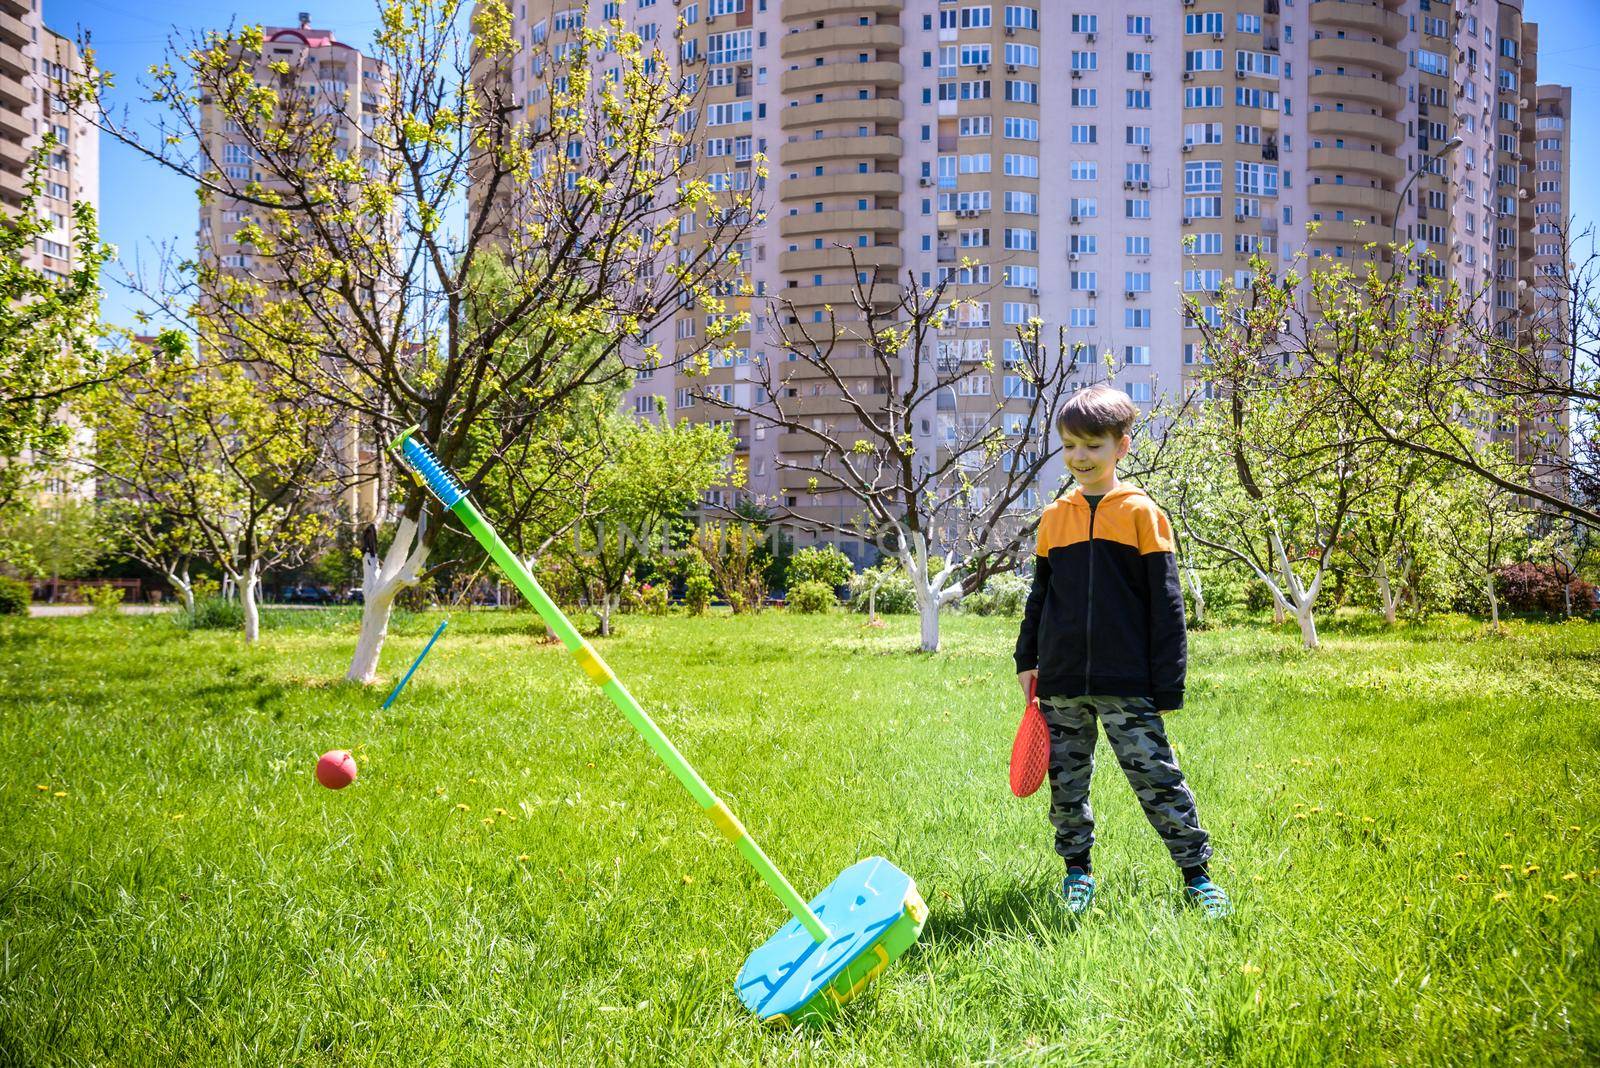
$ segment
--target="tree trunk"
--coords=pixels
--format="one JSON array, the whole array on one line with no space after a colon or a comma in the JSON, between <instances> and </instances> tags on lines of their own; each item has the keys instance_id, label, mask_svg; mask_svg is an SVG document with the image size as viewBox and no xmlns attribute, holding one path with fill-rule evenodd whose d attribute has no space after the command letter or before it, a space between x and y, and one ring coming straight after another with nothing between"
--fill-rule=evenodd
<instances>
[{"instance_id":1,"label":"tree trunk","mask_svg":"<svg viewBox=\"0 0 1600 1068\"><path fill-rule=\"evenodd\" d=\"M179 572L170 568L164 573L167 579L180 596L185 611L192 616L195 610L192 581L187 571Z\"/></svg>"},{"instance_id":2,"label":"tree trunk","mask_svg":"<svg viewBox=\"0 0 1600 1068\"><path fill-rule=\"evenodd\" d=\"M393 542L381 562L374 552L363 556L363 608L358 640L346 679L370 685L376 678L377 668L395 598L402 589L416 584L428 553L424 538L427 524L405 517L398 524Z\"/></svg>"},{"instance_id":3,"label":"tree trunk","mask_svg":"<svg viewBox=\"0 0 1600 1068\"><path fill-rule=\"evenodd\" d=\"M1383 557L1379 555L1373 567L1373 573L1377 586L1383 612L1386 623L1392 626L1396 623L1399 593L1390 583L1387 565Z\"/></svg>"},{"instance_id":4,"label":"tree trunk","mask_svg":"<svg viewBox=\"0 0 1600 1068\"><path fill-rule=\"evenodd\" d=\"M1304 647L1309 650L1319 649L1319 639L1316 627L1314 610L1312 601L1308 600L1305 604L1297 606L1295 613L1296 619L1301 631Z\"/></svg>"},{"instance_id":5,"label":"tree trunk","mask_svg":"<svg viewBox=\"0 0 1600 1068\"><path fill-rule=\"evenodd\" d=\"M1275 596L1273 599L1273 625L1281 625L1285 623L1287 619L1287 614L1283 602Z\"/></svg>"},{"instance_id":6,"label":"tree trunk","mask_svg":"<svg viewBox=\"0 0 1600 1068\"><path fill-rule=\"evenodd\" d=\"M1500 624L1498 610L1498 602L1494 587L1494 579L1491 574L1486 581L1485 588L1489 603L1491 618L1491 626L1498 631Z\"/></svg>"},{"instance_id":7,"label":"tree trunk","mask_svg":"<svg viewBox=\"0 0 1600 1068\"><path fill-rule=\"evenodd\" d=\"M611 615L613 608L613 597L608 594L602 594L597 603L597 614L599 622L599 636L608 638L611 634Z\"/></svg>"},{"instance_id":8,"label":"tree trunk","mask_svg":"<svg viewBox=\"0 0 1600 1068\"><path fill-rule=\"evenodd\" d=\"M1194 615L1193 626L1202 628L1205 624L1205 602L1202 581L1197 569L1187 566L1184 570L1187 579L1194 604Z\"/></svg>"},{"instance_id":9,"label":"tree trunk","mask_svg":"<svg viewBox=\"0 0 1600 1068\"><path fill-rule=\"evenodd\" d=\"M245 640L249 643L253 643L259 639L259 610L257 598L260 580L259 563L253 561L245 575L235 577L235 582L239 590L243 614L243 624Z\"/></svg>"}]
</instances>

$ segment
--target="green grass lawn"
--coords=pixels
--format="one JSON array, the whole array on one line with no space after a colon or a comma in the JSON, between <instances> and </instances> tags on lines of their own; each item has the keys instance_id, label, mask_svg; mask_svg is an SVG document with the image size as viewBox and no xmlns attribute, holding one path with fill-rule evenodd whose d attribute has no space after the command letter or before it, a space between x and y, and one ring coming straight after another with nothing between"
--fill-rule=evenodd
<instances>
[{"instance_id":1,"label":"green grass lawn","mask_svg":"<svg viewBox=\"0 0 1600 1068\"><path fill-rule=\"evenodd\" d=\"M297 613L247 649L234 633L180 631L164 618L17 620L0 628L0 1062L50 1064L422 1064L1047 1063L1596 1063L1600 1042L1600 626L1517 624L1502 638L1461 619L1390 632L1357 619L1326 626L1324 650L1306 655L1291 632L1243 625L1194 637L1188 706L1168 723L1218 850L1213 872L1236 896L1237 918L1218 925L1180 907L1175 873L1104 746L1096 779L1098 910L1076 926L1062 916L1044 792L1022 801L1008 794L1004 764L1020 707L1009 655L1015 620L950 617L940 654L917 655L914 618L864 630L858 617L789 617L775 611L754 619L625 618L600 652L802 890L812 894L857 858L882 853L914 876L933 912L920 942L832 1024L798 1032L766 1030L743 1011L731 985L743 958L781 924L782 910L610 706L528 614L460 614L393 711L376 707L431 631L434 618L399 618L384 654L385 684L370 691L339 682L354 636L341 614ZM355 751L362 778L337 794L314 785L313 761L331 747Z\"/></svg>"}]
</instances>

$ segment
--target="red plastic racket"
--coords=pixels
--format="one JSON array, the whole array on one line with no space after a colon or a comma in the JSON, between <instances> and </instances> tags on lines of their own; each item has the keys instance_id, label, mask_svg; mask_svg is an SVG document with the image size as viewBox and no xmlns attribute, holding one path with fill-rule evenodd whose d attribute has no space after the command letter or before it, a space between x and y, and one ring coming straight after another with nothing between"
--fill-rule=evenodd
<instances>
[{"instance_id":1,"label":"red plastic racket","mask_svg":"<svg viewBox=\"0 0 1600 1068\"><path fill-rule=\"evenodd\" d=\"M1046 775L1049 758L1049 741L1048 728L1040 709L1036 693L1037 678L1030 682L1028 702L1014 739L1011 755L1009 774L1011 791L1018 797L1026 797L1038 790Z\"/></svg>"}]
</instances>

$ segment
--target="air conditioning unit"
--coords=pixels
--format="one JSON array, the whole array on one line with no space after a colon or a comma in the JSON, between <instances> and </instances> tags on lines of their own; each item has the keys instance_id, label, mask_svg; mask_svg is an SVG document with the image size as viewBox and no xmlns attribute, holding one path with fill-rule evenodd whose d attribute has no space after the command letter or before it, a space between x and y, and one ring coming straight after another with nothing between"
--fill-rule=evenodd
<instances>
[{"instance_id":1,"label":"air conditioning unit","mask_svg":"<svg viewBox=\"0 0 1600 1068\"><path fill-rule=\"evenodd\" d=\"M1138 181L1138 189L1141 191L1148 191L1150 188L1150 183L1147 181Z\"/></svg>"},{"instance_id":2,"label":"air conditioning unit","mask_svg":"<svg viewBox=\"0 0 1600 1068\"><path fill-rule=\"evenodd\" d=\"M976 65L976 69L978 73L987 73L989 69L989 65L986 63L981 63Z\"/></svg>"},{"instance_id":3,"label":"air conditioning unit","mask_svg":"<svg viewBox=\"0 0 1600 1068\"><path fill-rule=\"evenodd\" d=\"M1245 216L1242 214L1236 213L1235 218L1236 223L1241 223L1245 221Z\"/></svg>"},{"instance_id":4,"label":"air conditioning unit","mask_svg":"<svg viewBox=\"0 0 1600 1068\"><path fill-rule=\"evenodd\" d=\"M1039 297L1040 292L1038 287L1031 287L1029 292L1031 296L1035 298Z\"/></svg>"},{"instance_id":5,"label":"air conditioning unit","mask_svg":"<svg viewBox=\"0 0 1600 1068\"><path fill-rule=\"evenodd\" d=\"M1097 297L1097 289L1090 289L1086 291L1086 295L1090 298L1094 298Z\"/></svg>"},{"instance_id":6,"label":"air conditioning unit","mask_svg":"<svg viewBox=\"0 0 1600 1068\"><path fill-rule=\"evenodd\" d=\"M1146 43L1153 43L1156 37L1152 34L1147 34L1143 36Z\"/></svg>"},{"instance_id":7,"label":"air conditioning unit","mask_svg":"<svg viewBox=\"0 0 1600 1068\"><path fill-rule=\"evenodd\" d=\"M1246 73L1244 71L1236 69L1234 73L1237 80L1242 80L1246 77Z\"/></svg>"},{"instance_id":8,"label":"air conditioning unit","mask_svg":"<svg viewBox=\"0 0 1600 1068\"><path fill-rule=\"evenodd\" d=\"M1188 226L1192 224L1192 219L1186 216L1182 217L1181 224L1184 226Z\"/></svg>"},{"instance_id":9,"label":"air conditioning unit","mask_svg":"<svg viewBox=\"0 0 1600 1068\"><path fill-rule=\"evenodd\" d=\"M1069 253L1068 258L1070 262L1077 262L1080 258L1080 253L1074 251Z\"/></svg>"},{"instance_id":10,"label":"air conditioning unit","mask_svg":"<svg viewBox=\"0 0 1600 1068\"><path fill-rule=\"evenodd\" d=\"M1076 79L1081 79L1083 75L1082 71L1078 69L1073 69L1071 72L1071 78Z\"/></svg>"},{"instance_id":11,"label":"air conditioning unit","mask_svg":"<svg viewBox=\"0 0 1600 1068\"><path fill-rule=\"evenodd\" d=\"M1193 149L1193 145L1185 143L1182 147L1182 152L1186 154L1191 153Z\"/></svg>"},{"instance_id":12,"label":"air conditioning unit","mask_svg":"<svg viewBox=\"0 0 1600 1068\"><path fill-rule=\"evenodd\" d=\"M1183 6L1187 7L1191 7L1195 6L1195 0L1183 0Z\"/></svg>"},{"instance_id":13,"label":"air conditioning unit","mask_svg":"<svg viewBox=\"0 0 1600 1068\"><path fill-rule=\"evenodd\" d=\"M1187 81L1192 81L1194 78L1194 73L1191 71L1185 71L1182 76L1182 80Z\"/></svg>"},{"instance_id":14,"label":"air conditioning unit","mask_svg":"<svg viewBox=\"0 0 1600 1068\"><path fill-rule=\"evenodd\" d=\"M717 16L713 14L708 14L705 20L708 25L714 25L717 20Z\"/></svg>"},{"instance_id":15,"label":"air conditioning unit","mask_svg":"<svg viewBox=\"0 0 1600 1068\"><path fill-rule=\"evenodd\" d=\"M1140 145L1142 154L1151 154L1151 145Z\"/></svg>"},{"instance_id":16,"label":"air conditioning unit","mask_svg":"<svg viewBox=\"0 0 1600 1068\"><path fill-rule=\"evenodd\" d=\"M1013 74L1018 73L1018 65L1009 62L1006 66L1006 72Z\"/></svg>"},{"instance_id":17,"label":"air conditioning unit","mask_svg":"<svg viewBox=\"0 0 1600 1068\"><path fill-rule=\"evenodd\" d=\"M1135 299L1137 295L1135 291L1130 290L1125 292L1125 299L1131 300Z\"/></svg>"},{"instance_id":18,"label":"air conditioning unit","mask_svg":"<svg viewBox=\"0 0 1600 1068\"><path fill-rule=\"evenodd\" d=\"M1097 39L1097 34L1093 32L1088 32L1085 36L1086 43L1095 43Z\"/></svg>"},{"instance_id":19,"label":"air conditioning unit","mask_svg":"<svg viewBox=\"0 0 1600 1068\"><path fill-rule=\"evenodd\" d=\"M1142 79L1147 82L1152 80L1153 76L1152 72L1148 71L1144 71L1142 74Z\"/></svg>"},{"instance_id":20,"label":"air conditioning unit","mask_svg":"<svg viewBox=\"0 0 1600 1068\"><path fill-rule=\"evenodd\" d=\"M1215 41L1223 41L1225 34L1221 31L1217 31L1212 34L1212 39Z\"/></svg>"},{"instance_id":21,"label":"air conditioning unit","mask_svg":"<svg viewBox=\"0 0 1600 1068\"><path fill-rule=\"evenodd\" d=\"M933 186L933 180L929 177L920 177L918 181L919 186L924 188Z\"/></svg>"},{"instance_id":22,"label":"air conditioning unit","mask_svg":"<svg viewBox=\"0 0 1600 1068\"><path fill-rule=\"evenodd\" d=\"M1016 31L1015 27L1007 26L1004 31L1006 37L1010 37L1015 36Z\"/></svg>"},{"instance_id":23,"label":"air conditioning unit","mask_svg":"<svg viewBox=\"0 0 1600 1068\"><path fill-rule=\"evenodd\" d=\"M1076 213L1072 213L1069 218L1070 223L1074 224L1078 224L1080 221L1080 216Z\"/></svg>"}]
</instances>

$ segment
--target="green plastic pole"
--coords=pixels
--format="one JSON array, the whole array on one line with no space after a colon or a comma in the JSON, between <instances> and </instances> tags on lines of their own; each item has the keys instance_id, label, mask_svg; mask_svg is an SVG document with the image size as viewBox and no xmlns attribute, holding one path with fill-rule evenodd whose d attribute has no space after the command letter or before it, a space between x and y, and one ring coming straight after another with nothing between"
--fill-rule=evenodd
<instances>
[{"instance_id":1,"label":"green plastic pole","mask_svg":"<svg viewBox=\"0 0 1600 1068\"><path fill-rule=\"evenodd\" d=\"M819 944L832 934L724 803L703 780L538 583L527 568L508 547L423 442L413 437L415 426L402 433L391 446L403 456L421 481L465 526L558 637L592 681L596 682L660 759L786 907Z\"/></svg>"}]
</instances>

